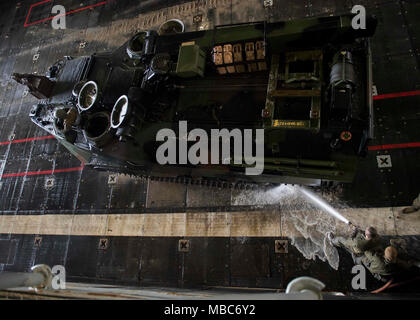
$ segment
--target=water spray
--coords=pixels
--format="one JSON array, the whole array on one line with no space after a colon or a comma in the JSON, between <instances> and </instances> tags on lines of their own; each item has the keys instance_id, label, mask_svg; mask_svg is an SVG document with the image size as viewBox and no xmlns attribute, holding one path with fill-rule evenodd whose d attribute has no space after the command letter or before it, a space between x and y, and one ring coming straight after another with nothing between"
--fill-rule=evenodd
<instances>
[{"instance_id":1,"label":"water spray","mask_svg":"<svg viewBox=\"0 0 420 320\"><path fill-rule=\"evenodd\" d=\"M325 262L326 260L333 269L338 270L340 260L338 251L331 242L326 241L329 232L335 228L335 223L326 217L326 213L343 222L349 224L348 220L317 196L311 192L303 188L296 185L284 184L264 192L265 197L269 198L273 203L281 205L285 213L282 219L286 225L290 225L293 231L288 235L291 240L291 244L308 260L314 260L316 257ZM312 214L308 215L306 208L313 207L313 203L322 210L313 210ZM286 214L289 209L290 213Z\"/></svg>"},{"instance_id":2,"label":"water spray","mask_svg":"<svg viewBox=\"0 0 420 320\"><path fill-rule=\"evenodd\" d=\"M328 213L332 216L349 225L353 224L348 220L335 209L333 208L322 199L310 191L302 187L297 187L298 190L308 199L319 208Z\"/></svg>"}]
</instances>

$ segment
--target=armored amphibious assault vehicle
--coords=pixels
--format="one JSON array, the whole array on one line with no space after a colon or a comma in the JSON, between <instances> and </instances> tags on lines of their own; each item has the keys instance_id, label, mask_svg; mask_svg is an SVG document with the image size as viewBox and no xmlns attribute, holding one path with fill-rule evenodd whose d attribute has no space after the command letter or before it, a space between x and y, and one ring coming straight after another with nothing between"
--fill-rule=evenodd
<instances>
[{"instance_id":1,"label":"armored amphibious assault vehicle","mask_svg":"<svg viewBox=\"0 0 420 320\"><path fill-rule=\"evenodd\" d=\"M240 184L268 184L289 183L307 185L319 185L325 182L351 183L360 158L366 154L367 144L373 133L372 82L371 59L369 40L375 32L376 22L373 17L368 17L366 28L357 30L352 27L351 15L272 23L264 22L219 26L211 30L181 33L175 30L162 32L151 30L137 33L116 51L75 58L66 57L54 64L45 76L15 74L15 80L30 87L30 92L41 100L31 111L30 116L33 122L52 135L87 166L97 169L180 182L229 186ZM264 129L264 172L260 175L245 175L246 165L224 159L218 164L159 164L156 159L156 151L163 142L155 138L161 129L171 129L178 134L179 124L187 121L189 129L199 128L209 132L213 129ZM179 135L175 139L180 140L187 138Z\"/></svg>"}]
</instances>

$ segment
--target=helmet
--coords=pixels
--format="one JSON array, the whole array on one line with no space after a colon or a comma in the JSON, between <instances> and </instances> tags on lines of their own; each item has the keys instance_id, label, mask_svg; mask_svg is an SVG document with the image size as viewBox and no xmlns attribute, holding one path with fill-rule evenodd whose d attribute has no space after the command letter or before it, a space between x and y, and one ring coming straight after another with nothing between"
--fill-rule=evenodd
<instances>
[{"instance_id":1,"label":"helmet","mask_svg":"<svg viewBox=\"0 0 420 320\"><path fill-rule=\"evenodd\" d=\"M389 261L390 262L395 262L397 258L398 254L397 248L390 246L385 249L385 253L384 255L385 259Z\"/></svg>"},{"instance_id":2,"label":"helmet","mask_svg":"<svg viewBox=\"0 0 420 320\"><path fill-rule=\"evenodd\" d=\"M368 227L367 229L366 227L365 234L366 238L370 239L376 237L377 235L377 230L373 227Z\"/></svg>"}]
</instances>

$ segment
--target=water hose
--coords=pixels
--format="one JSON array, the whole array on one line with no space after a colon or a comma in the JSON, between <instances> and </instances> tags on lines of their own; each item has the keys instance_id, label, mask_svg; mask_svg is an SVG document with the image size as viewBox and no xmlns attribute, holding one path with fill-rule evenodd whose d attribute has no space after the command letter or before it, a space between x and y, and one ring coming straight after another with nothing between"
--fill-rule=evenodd
<instances>
[{"instance_id":1,"label":"water hose","mask_svg":"<svg viewBox=\"0 0 420 320\"><path fill-rule=\"evenodd\" d=\"M383 292L384 290L393 288L405 285L416 281L420 280L420 277L415 277L415 278L397 283L392 284L393 280L392 278L390 281L389 281L382 287L378 289L371 292L369 293L373 293L375 294Z\"/></svg>"}]
</instances>

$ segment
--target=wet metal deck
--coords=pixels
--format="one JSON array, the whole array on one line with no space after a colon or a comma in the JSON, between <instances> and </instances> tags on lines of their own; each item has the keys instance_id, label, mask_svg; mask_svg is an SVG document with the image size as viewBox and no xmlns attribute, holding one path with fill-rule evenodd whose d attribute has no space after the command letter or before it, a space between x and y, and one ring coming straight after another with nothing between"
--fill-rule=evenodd
<instances>
[{"instance_id":1,"label":"wet metal deck","mask_svg":"<svg viewBox=\"0 0 420 320\"><path fill-rule=\"evenodd\" d=\"M26 270L35 263L64 264L70 277L77 280L120 282L138 285L148 284L179 285L220 285L282 288L293 277L310 273L338 289L348 285L350 259L343 257L343 270L334 273L326 263L306 260L291 245L287 255L275 254L274 241L291 236L281 230L281 212L276 204L259 205L239 192L177 185L118 175L116 184L110 182L109 174L87 169L52 138L29 121L28 113L36 100L10 79L13 72L44 74L50 65L63 56L77 56L112 50L120 46L137 30L156 28L168 19L177 18L184 21L187 31L207 29L217 25L267 20L276 21L316 16L325 16L349 13L355 1L315 0L295 1L273 0L273 6L265 8L262 0L139 1L115 0L96 6L100 1L56 0L33 6L37 1L0 2L0 100L0 214L4 215L0 221L0 270L19 271ZM420 133L418 129L420 96L420 1L363 0L356 3L366 5L368 12L376 15L380 23L372 43L374 61L375 107L375 139L371 144L369 155L362 161L355 182L343 189L344 199L353 207L396 207L410 205L420 192ZM382 218L387 222L378 227L386 236L407 235L416 246L420 232L414 222L398 222L397 214L375 210L357 211L373 218L372 223L381 224ZM67 16L67 30L53 30L49 21L37 22L51 16L51 8L56 4L64 5L68 12L84 8ZM195 237L190 252L178 252L179 238ZM99 247L100 239L108 239L105 249ZM193 18L201 15L201 22L194 23Z\"/></svg>"}]
</instances>

